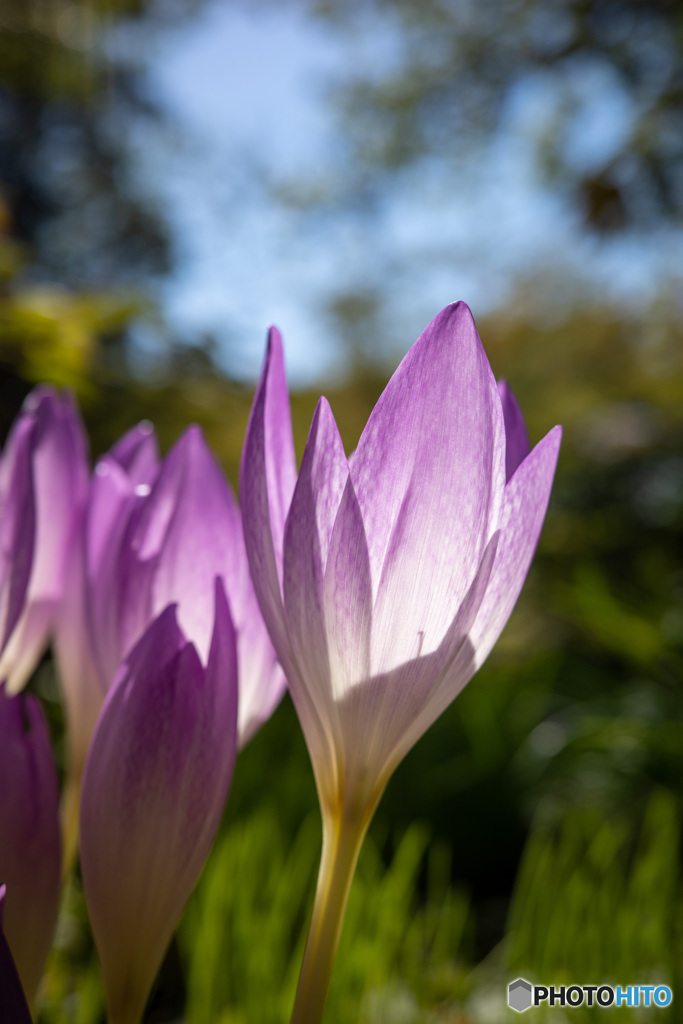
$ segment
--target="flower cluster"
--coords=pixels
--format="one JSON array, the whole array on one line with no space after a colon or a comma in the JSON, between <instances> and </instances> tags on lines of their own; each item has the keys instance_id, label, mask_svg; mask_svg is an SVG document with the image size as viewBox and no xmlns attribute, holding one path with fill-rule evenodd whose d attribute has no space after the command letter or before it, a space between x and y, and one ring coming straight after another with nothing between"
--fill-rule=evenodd
<instances>
[{"instance_id":1,"label":"flower cluster","mask_svg":"<svg viewBox=\"0 0 683 1024\"><path fill-rule=\"evenodd\" d=\"M281 340L273 328L248 425L240 474L242 512L197 427L191 427L161 460L151 425L139 424L89 470L84 430L70 400L44 387L31 395L11 433L0 466L0 857L0 925L0 1017L23 1022L35 997L56 922L61 882L77 851L112 1024L138 1024L162 957L211 847L225 804L238 751L270 716L288 685L308 746L323 814L323 852L315 905L292 1020L320 1021L356 858L373 812L396 765L481 666L505 624L526 577L544 519L561 437L556 427L531 452L522 415L507 385L496 384L467 306L456 304L442 311L413 346L380 398L353 454L347 458L329 405L320 399L297 475ZM21 692L51 640L63 693L68 751L62 806L47 725L36 697Z\"/></svg>"}]
</instances>

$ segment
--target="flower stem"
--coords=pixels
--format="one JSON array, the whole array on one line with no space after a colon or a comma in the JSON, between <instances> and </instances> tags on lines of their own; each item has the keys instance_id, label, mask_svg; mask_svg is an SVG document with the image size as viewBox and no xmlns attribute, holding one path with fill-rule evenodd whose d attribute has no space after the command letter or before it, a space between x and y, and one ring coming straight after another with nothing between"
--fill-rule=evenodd
<instances>
[{"instance_id":1,"label":"flower stem","mask_svg":"<svg viewBox=\"0 0 683 1024\"><path fill-rule=\"evenodd\" d=\"M79 823L80 800L82 772L69 772L63 797L62 808L62 882L65 883L73 868L77 856Z\"/></svg>"},{"instance_id":2,"label":"flower stem","mask_svg":"<svg viewBox=\"0 0 683 1024\"><path fill-rule=\"evenodd\" d=\"M347 901L360 850L371 816L351 817L343 813L328 820L323 817L323 847L313 910L290 1024L321 1024L323 1012L342 926Z\"/></svg>"}]
</instances>

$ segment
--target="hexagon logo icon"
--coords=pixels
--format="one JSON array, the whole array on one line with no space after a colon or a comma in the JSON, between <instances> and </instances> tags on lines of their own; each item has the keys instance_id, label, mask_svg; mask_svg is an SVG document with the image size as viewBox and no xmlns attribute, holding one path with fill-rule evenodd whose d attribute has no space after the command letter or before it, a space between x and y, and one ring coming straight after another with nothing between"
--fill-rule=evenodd
<instances>
[{"instance_id":1,"label":"hexagon logo icon","mask_svg":"<svg viewBox=\"0 0 683 1024\"><path fill-rule=\"evenodd\" d=\"M530 1008L532 1004L532 985L524 979L520 978L508 984L508 1004L510 1008L518 1012L522 1012Z\"/></svg>"}]
</instances>

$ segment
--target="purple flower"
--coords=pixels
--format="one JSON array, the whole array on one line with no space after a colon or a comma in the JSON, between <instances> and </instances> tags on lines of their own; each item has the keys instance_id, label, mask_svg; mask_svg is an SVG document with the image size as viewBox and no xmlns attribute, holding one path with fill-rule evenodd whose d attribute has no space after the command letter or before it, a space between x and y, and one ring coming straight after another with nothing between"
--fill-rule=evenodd
<instances>
[{"instance_id":1,"label":"purple flower","mask_svg":"<svg viewBox=\"0 0 683 1024\"><path fill-rule=\"evenodd\" d=\"M139 1021L159 963L208 853L226 801L238 743L244 743L273 711L285 684L257 604L248 569L240 514L230 489L197 428L190 428L159 464L154 434L143 424L121 440L96 466L83 515L58 634L57 651L64 683L71 734L69 828L73 848L81 773L81 861L86 897L104 977L110 1020L119 1024Z\"/></svg>"},{"instance_id":2,"label":"purple flower","mask_svg":"<svg viewBox=\"0 0 683 1024\"><path fill-rule=\"evenodd\" d=\"M84 772L81 809L81 861L85 893L103 974L111 1024L137 1024L164 953L207 856L220 821L232 775L237 745L237 662L235 636L222 583L216 579L212 635L207 659L203 662L195 646L187 641L177 622L177 609L171 605L154 621L131 652L110 689L96 728Z\"/></svg>"},{"instance_id":3,"label":"purple flower","mask_svg":"<svg viewBox=\"0 0 683 1024\"><path fill-rule=\"evenodd\" d=\"M529 454L523 422L514 399L504 385L499 392L468 308L460 302L443 310L418 339L392 378L373 411L355 451L348 459L326 399L318 403L291 500L294 461L279 334L272 333L247 432L241 474L245 537L255 588L305 735L316 778L324 823L324 844L319 887L293 1020L315 1022L321 1011L348 888L364 832L391 773L411 747L458 694L486 658L511 613L531 563L546 511L560 442L560 428L554 428Z\"/></svg>"},{"instance_id":4,"label":"purple flower","mask_svg":"<svg viewBox=\"0 0 683 1024\"><path fill-rule=\"evenodd\" d=\"M284 682L254 594L246 556L240 513L230 488L197 427L189 428L159 466L154 435L146 424L130 432L96 466L81 529L81 544L74 558L74 574L66 597L56 644L73 731L74 762L82 764L99 708L124 658L161 611L172 603L177 604L179 625L187 639L193 642L205 661L212 637L214 581L218 575L224 584L237 637L239 676L239 742L242 747L274 710L284 691Z\"/></svg>"},{"instance_id":5,"label":"purple flower","mask_svg":"<svg viewBox=\"0 0 683 1024\"><path fill-rule=\"evenodd\" d=\"M9 437L0 468L0 678L11 695L21 690L34 670L44 650L57 613L67 570L70 539L87 484L86 445L78 414L68 396L60 396L47 387L41 387L28 397Z\"/></svg>"},{"instance_id":6,"label":"purple flower","mask_svg":"<svg viewBox=\"0 0 683 1024\"><path fill-rule=\"evenodd\" d=\"M28 1001L33 1002L51 944L57 917L60 892L61 849L58 782L47 726L38 701L25 693L9 698L0 687L0 881L7 886L4 931Z\"/></svg>"},{"instance_id":7,"label":"purple flower","mask_svg":"<svg viewBox=\"0 0 683 1024\"><path fill-rule=\"evenodd\" d=\"M0 1020L5 1021L9 1024L31 1024L31 1016L12 955L3 930L3 916L6 887L3 883L0 887Z\"/></svg>"},{"instance_id":8,"label":"purple flower","mask_svg":"<svg viewBox=\"0 0 683 1024\"><path fill-rule=\"evenodd\" d=\"M377 403L353 455L347 460L330 407L323 398L317 407L286 520L293 461L279 336L273 331L248 430L241 476L247 547L256 591L304 729L324 803L347 799L370 801L411 746L455 697L488 655L516 602L538 541L550 491L560 441L560 428L555 428L522 460L522 420L510 391L497 387L467 306L457 303L440 312L411 349Z\"/></svg>"}]
</instances>

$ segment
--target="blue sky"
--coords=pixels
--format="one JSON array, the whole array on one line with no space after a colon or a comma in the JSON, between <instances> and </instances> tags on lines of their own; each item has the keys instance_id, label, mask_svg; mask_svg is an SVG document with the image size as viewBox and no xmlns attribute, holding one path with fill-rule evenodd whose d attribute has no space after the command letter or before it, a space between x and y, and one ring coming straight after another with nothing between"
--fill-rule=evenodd
<instances>
[{"instance_id":1,"label":"blue sky","mask_svg":"<svg viewBox=\"0 0 683 1024\"><path fill-rule=\"evenodd\" d=\"M477 317L506 302L519 275L551 274L555 285L539 288L539 310L556 314L576 291L568 283L579 281L587 294L608 294L620 301L640 305L683 264L683 245L673 233L646 240L635 236L608 243L587 238L562 195L545 187L533 158L533 145L558 99L541 77L524 80L510 99L503 132L456 174L437 161L421 165L395 183L373 220L339 215L311 225L272 196L267 183L327 179L344 161L343 139L326 97L329 83L342 80L348 68L380 68L398 57L391 35L368 24L352 38L335 36L293 4L258 9L212 0L194 22L162 33L149 59L150 83L172 117L173 130L153 146L139 145L141 171L162 194L175 243L178 269L160 290L161 304L173 324L190 337L206 330L218 338L222 363L237 377L252 380L259 370L267 324L275 322L284 331L290 377L295 384L308 384L343 373L346 356L324 314L324 298L331 290L381 284L390 297L386 334L396 340L390 359L398 359L437 310L456 298L466 299ZM577 111L565 141L573 160L586 166L618 145L630 126L628 103L604 68L587 65L568 87Z\"/></svg>"}]
</instances>

